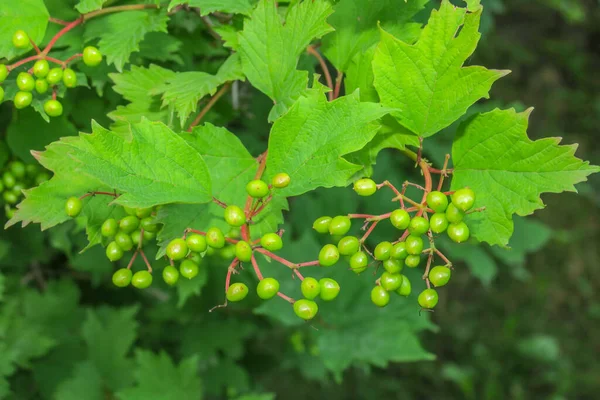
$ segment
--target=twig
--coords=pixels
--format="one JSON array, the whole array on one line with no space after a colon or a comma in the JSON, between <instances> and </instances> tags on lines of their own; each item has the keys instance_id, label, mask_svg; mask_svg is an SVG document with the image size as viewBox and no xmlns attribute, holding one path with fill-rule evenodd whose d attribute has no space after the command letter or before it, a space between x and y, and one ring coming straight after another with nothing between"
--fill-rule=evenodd
<instances>
[{"instance_id":1,"label":"twig","mask_svg":"<svg viewBox=\"0 0 600 400\"><path fill-rule=\"evenodd\" d=\"M330 101L334 100L334 88L332 79L329 70L325 61L318 51L316 51L312 45L308 45L307 52L315 57L318 61L324 74L327 85L330 90L328 93L329 102Z\"/></svg>"},{"instance_id":2,"label":"twig","mask_svg":"<svg viewBox=\"0 0 600 400\"><path fill-rule=\"evenodd\" d=\"M190 125L186 131L191 132L193 128L199 124L202 119L214 105L227 91L232 84L229 82L224 85L221 88L209 101Z\"/></svg>"}]
</instances>

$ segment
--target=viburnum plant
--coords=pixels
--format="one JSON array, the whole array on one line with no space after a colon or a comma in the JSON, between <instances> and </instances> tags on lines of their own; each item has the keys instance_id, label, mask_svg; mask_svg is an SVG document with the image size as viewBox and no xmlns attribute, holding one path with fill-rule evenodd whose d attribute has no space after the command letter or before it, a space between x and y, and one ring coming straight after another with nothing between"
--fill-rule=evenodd
<instances>
[{"instance_id":1,"label":"viburnum plant","mask_svg":"<svg viewBox=\"0 0 600 400\"><path fill-rule=\"evenodd\" d=\"M311 321L318 313L318 305L335 299L345 288L331 277L311 278L310 268L332 268L346 258L348 274L373 274L372 302L381 308L390 302L391 291L401 296L411 296L412 284L402 269L422 267L426 288L416 296L415 309L434 309L439 299L435 288L447 285L453 270L452 262L435 244L442 234L458 244L472 240L506 247L513 231L513 215L528 215L543 207L540 193L570 191L598 168L574 157L576 146L561 146L556 138L529 140L526 131L531 110L497 109L463 118L473 104L488 96L493 83L509 72L463 65L475 51L482 8L477 0L468 0L465 9L443 0L424 26L415 21L427 0L368 2L310 0L286 3L271 0L189 1L154 2L103 7L103 1L82 1L76 6L81 16L69 22L51 18L41 0L28 0L25 7L37 17L17 18L0 32L0 56L20 59L0 67L4 101L13 101L16 109L31 105L44 116L58 117L64 112L57 98L65 95L64 89L89 82L69 67L81 57L86 66L100 66L103 58L119 72L112 72L113 90L129 102L108 115L114 122L106 128L94 122L91 133L69 136L33 151L34 158L54 176L25 192L25 199L10 211L7 225L37 223L45 230L74 218L87 232L89 246L104 245L109 261L118 262L129 252L128 262L113 273L113 284L148 289L157 273L170 286L198 278L205 258L219 254L229 259L221 307L244 299L252 289L235 278L241 269L249 265L256 275L255 291L261 299L283 298L300 318ZM318 254L302 254L303 259L289 259L277 254L288 240L281 226L288 199L322 188L352 186L357 195L368 197L380 190L391 193L390 211L382 214L351 213L319 217L312 225L316 233L332 235L332 242L323 246ZM197 11L220 47L212 51L224 60L214 75L201 71L175 71L153 64L122 71L148 32L167 32L168 21ZM265 94L272 102L268 147L255 157L233 131L202 121L230 90L235 104L249 86ZM381 149L396 149L398 157L407 157L420 172L424 182L406 182L396 188L388 179L378 183L368 177ZM430 138L462 118L445 164L434 167L424 156ZM261 262L279 262L303 294L293 299L277 278L262 274ZM396 235L378 243L368 241L375 229L387 222L397 229ZM67 38L74 40L59 51L79 50L63 59L52 53ZM64 26L41 47L48 23ZM307 55L317 60L317 75L302 68ZM89 80L98 90L107 80L96 72ZM13 2L5 7L16 16L26 12ZM163 260L162 271L154 270L148 256ZM68 34L83 28L83 44ZM143 250L154 241L159 247L155 255ZM357 235L349 234L353 224L364 231ZM417 197L407 195L408 188L416 189ZM15 191L3 176L5 187ZM136 269L138 258L146 265Z\"/></svg>"}]
</instances>

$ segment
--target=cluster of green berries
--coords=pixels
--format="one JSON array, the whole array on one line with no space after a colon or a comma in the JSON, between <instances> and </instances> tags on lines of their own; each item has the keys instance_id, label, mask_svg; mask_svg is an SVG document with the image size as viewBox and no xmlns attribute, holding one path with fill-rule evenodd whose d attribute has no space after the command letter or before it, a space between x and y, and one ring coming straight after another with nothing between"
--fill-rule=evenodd
<instances>
[{"instance_id":1,"label":"cluster of green berries","mask_svg":"<svg viewBox=\"0 0 600 400\"><path fill-rule=\"evenodd\" d=\"M34 164L26 164L15 159L7 164L0 173L0 190L4 203L5 213L8 218L12 218L16 210L14 207L21 199L23 195L23 190L39 185L50 178L49 174Z\"/></svg>"},{"instance_id":2,"label":"cluster of green berries","mask_svg":"<svg viewBox=\"0 0 600 400\"><path fill-rule=\"evenodd\" d=\"M34 90L40 95L45 95L49 89L54 89L62 83L66 88L74 88L77 84L77 77L74 70L65 66L52 68L51 69L48 60L42 57L35 62L31 70L32 74L28 72L20 72L16 78L16 83L19 90L15 95L13 101L16 108L21 109L28 107L32 103ZM89 66L97 66L102 60L102 55L96 47L89 46L84 49L82 56L84 63ZM53 97L44 102L43 108L47 115L51 117L57 117L63 114L63 107L61 103ZM31 42L25 31L19 30L13 35L13 45L18 48L27 48ZM0 63L0 84L6 79L10 71L6 65ZM0 103L4 98L4 90L0 85Z\"/></svg>"}]
</instances>

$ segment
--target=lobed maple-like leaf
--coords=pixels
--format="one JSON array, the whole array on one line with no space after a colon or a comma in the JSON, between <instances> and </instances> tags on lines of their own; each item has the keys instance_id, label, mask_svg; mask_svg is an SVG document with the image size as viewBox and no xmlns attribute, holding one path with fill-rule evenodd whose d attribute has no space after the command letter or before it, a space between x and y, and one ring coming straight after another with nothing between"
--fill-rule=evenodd
<instances>
[{"instance_id":1,"label":"lobed maple-like leaf","mask_svg":"<svg viewBox=\"0 0 600 400\"><path fill-rule=\"evenodd\" d=\"M23 54L32 49L31 44L25 49L18 49L14 47L12 40L14 33L18 30L23 30L36 44L40 44L45 34L49 18L49 14L43 0L0 0L0 58L12 59L17 56Z\"/></svg>"},{"instance_id":2,"label":"lobed maple-like leaf","mask_svg":"<svg viewBox=\"0 0 600 400\"><path fill-rule=\"evenodd\" d=\"M235 14L249 14L252 9L252 3L248 0L171 0L167 9L170 11L175 7L179 5L187 5L190 7L196 7L200 9L201 17L217 11L219 12Z\"/></svg>"},{"instance_id":3,"label":"lobed maple-like leaf","mask_svg":"<svg viewBox=\"0 0 600 400\"><path fill-rule=\"evenodd\" d=\"M81 0L75 5L75 9L80 13L83 14L98 10L102 8L103 6L108 0Z\"/></svg>"}]
</instances>

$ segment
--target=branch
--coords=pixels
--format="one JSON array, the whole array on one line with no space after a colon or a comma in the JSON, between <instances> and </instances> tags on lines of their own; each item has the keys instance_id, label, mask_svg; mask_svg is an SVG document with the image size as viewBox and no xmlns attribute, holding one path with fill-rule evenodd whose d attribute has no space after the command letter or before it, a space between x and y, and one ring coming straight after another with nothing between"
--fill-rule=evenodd
<instances>
[{"instance_id":1,"label":"branch","mask_svg":"<svg viewBox=\"0 0 600 400\"><path fill-rule=\"evenodd\" d=\"M199 124L202 119L214 105L227 91L231 85L230 81L224 85L222 87L209 101L190 125L187 130L187 132L191 132L193 128Z\"/></svg>"},{"instance_id":2,"label":"branch","mask_svg":"<svg viewBox=\"0 0 600 400\"><path fill-rule=\"evenodd\" d=\"M329 70L325 61L318 51L316 51L312 45L308 45L307 52L315 57L318 61L324 74L326 81L327 85L330 90L328 93L329 102L330 101L334 100L334 88L331 76Z\"/></svg>"}]
</instances>

